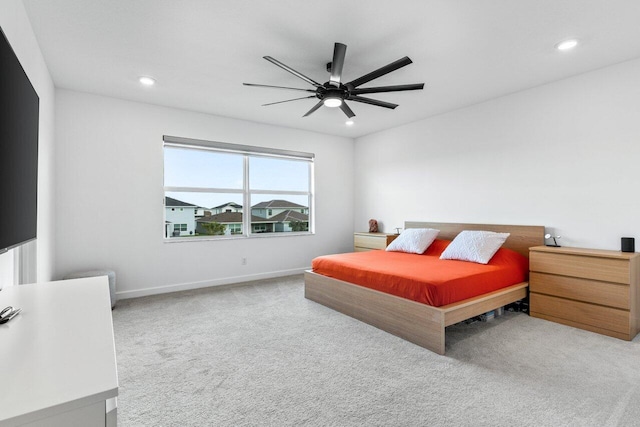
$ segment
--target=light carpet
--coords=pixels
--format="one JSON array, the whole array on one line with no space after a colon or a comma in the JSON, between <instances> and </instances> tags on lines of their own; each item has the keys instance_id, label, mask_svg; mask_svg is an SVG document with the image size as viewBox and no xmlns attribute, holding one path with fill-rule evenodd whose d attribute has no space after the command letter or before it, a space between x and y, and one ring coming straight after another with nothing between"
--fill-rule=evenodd
<instances>
[{"instance_id":1,"label":"light carpet","mask_svg":"<svg viewBox=\"0 0 640 427\"><path fill-rule=\"evenodd\" d=\"M235 286L211 288L119 301L113 313L120 388L118 408L119 426L629 426L640 425L640 337L628 342L549 322L520 313L508 313L492 321L460 324L447 328L446 356L441 356L304 298L303 276L292 276Z\"/></svg>"}]
</instances>

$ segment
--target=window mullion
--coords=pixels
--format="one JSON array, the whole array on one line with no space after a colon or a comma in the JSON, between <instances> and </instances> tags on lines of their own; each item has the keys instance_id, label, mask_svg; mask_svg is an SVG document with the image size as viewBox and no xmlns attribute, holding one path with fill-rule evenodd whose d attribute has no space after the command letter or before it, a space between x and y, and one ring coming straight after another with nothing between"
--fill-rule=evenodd
<instances>
[{"instance_id":1,"label":"window mullion","mask_svg":"<svg viewBox=\"0 0 640 427\"><path fill-rule=\"evenodd\" d=\"M251 215L250 194L249 187L250 189L249 176L249 156L244 154L243 165L243 213L243 229L245 230L244 235L249 236L251 235Z\"/></svg>"},{"instance_id":2,"label":"window mullion","mask_svg":"<svg viewBox=\"0 0 640 427\"><path fill-rule=\"evenodd\" d=\"M298 195L307 196L311 193L308 191L302 191L282 190L251 190L250 192L253 194L269 194L284 195L282 194L291 195Z\"/></svg>"},{"instance_id":3,"label":"window mullion","mask_svg":"<svg viewBox=\"0 0 640 427\"><path fill-rule=\"evenodd\" d=\"M315 177L314 168L315 166L313 162L309 162L308 172L309 176L309 180L308 207L308 218L309 232L315 233L315 222L314 218L315 214L315 186L314 175Z\"/></svg>"},{"instance_id":4,"label":"window mullion","mask_svg":"<svg viewBox=\"0 0 640 427\"><path fill-rule=\"evenodd\" d=\"M172 187L166 186L168 187L164 187L165 192L184 192L207 193L219 193L240 194L244 192L244 191L240 189L218 188L191 187Z\"/></svg>"}]
</instances>

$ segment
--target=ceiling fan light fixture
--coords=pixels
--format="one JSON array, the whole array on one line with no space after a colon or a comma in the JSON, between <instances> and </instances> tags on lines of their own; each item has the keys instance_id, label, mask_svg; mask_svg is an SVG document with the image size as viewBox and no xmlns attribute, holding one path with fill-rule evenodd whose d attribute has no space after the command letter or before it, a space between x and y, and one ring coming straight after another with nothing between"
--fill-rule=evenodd
<instances>
[{"instance_id":1,"label":"ceiling fan light fixture","mask_svg":"<svg viewBox=\"0 0 640 427\"><path fill-rule=\"evenodd\" d=\"M324 106L332 108L340 107L342 104L342 99L338 97L325 97L323 101Z\"/></svg>"}]
</instances>

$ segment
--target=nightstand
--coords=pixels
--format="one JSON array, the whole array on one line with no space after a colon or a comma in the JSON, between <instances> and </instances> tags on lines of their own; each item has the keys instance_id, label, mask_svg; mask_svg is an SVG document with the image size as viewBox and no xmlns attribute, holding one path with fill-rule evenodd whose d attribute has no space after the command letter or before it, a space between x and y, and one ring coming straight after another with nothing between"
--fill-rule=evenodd
<instances>
[{"instance_id":1,"label":"nightstand","mask_svg":"<svg viewBox=\"0 0 640 427\"><path fill-rule=\"evenodd\" d=\"M574 248L537 246L530 248L530 276L529 280L530 300L530 315L559 323L626 340L632 340L640 331L640 293L638 289L640 281L640 254L614 251Z\"/></svg>"},{"instance_id":2,"label":"nightstand","mask_svg":"<svg viewBox=\"0 0 640 427\"><path fill-rule=\"evenodd\" d=\"M394 234L361 232L356 232L354 235L354 251L356 252L367 251L377 249L385 249L398 235Z\"/></svg>"}]
</instances>

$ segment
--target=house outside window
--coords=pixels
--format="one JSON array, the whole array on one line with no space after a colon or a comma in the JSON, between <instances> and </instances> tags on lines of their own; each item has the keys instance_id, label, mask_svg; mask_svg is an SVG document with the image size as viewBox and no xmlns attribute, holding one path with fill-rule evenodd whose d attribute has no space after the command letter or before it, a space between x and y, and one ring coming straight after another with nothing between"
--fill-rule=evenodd
<instances>
[{"instance_id":1,"label":"house outside window","mask_svg":"<svg viewBox=\"0 0 640 427\"><path fill-rule=\"evenodd\" d=\"M195 232L195 224L193 220L194 216L194 210L198 208L193 205L170 197L165 197L165 228L164 232L165 238L170 238L186 236L192 236ZM190 209L184 209L184 207L190 207Z\"/></svg>"},{"instance_id":2,"label":"house outside window","mask_svg":"<svg viewBox=\"0 0 640 427\"><path fill-rule=\"evenodd\" d=\"M218 239L228 237L261 237L273 235L313 234L313 170L314 154L307 153L164 136L164 162L165 224L174 223L174 233L165 233L165 239L170 240L192 235L189 240L208 239ZM190 213L192 217L188 222L179 218L169 209L169 203L182 210L182 206L190 206L194 209L184 209L184 213ZM180 235L175 234L175 227L180 223ZM294 218L284 212L292 212L298 216ZM186 230L182 230L184 222L188 223Z\"/></svg>"}]
</instances>

